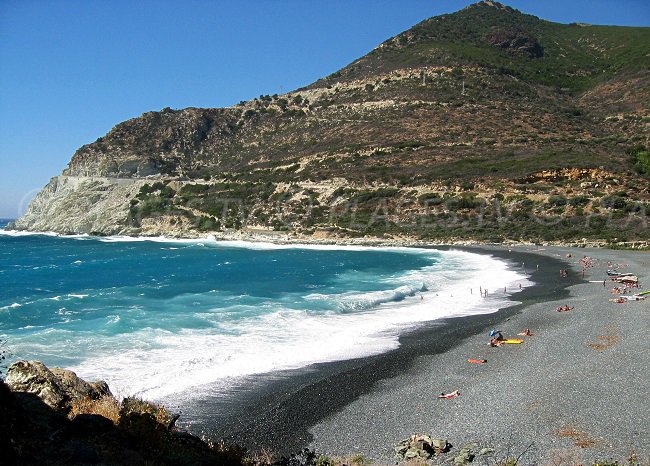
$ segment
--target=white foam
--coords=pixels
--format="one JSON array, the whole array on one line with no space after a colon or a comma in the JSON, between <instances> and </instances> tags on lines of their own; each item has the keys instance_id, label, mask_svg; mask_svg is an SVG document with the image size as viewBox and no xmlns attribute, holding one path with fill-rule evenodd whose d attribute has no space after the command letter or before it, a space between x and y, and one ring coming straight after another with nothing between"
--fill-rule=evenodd
<instances>
[{"instance_id":1,"label":"white foam","mask_svg":"<svg viewBox=\"0 0 650 466\"><path fill-rule=\"evenodd\" d=\"M71 235L54 232L36 232L0 229L0 233L9 236L36 236L40 235L63 238L93 240L112 243L119 242L149 242L185 244L203 247L210 246L215 247L242 248L252 250L275 250L298 249L330 251L337 250L360 251L376 250L415 253L432 250L423 248L399 246L356 245L334 244L288 243L277 243L258 241L232 240L224 240L218 239L213 235L207 235L203 237L191 238L178 238L162 236L125 236L121 235L99 236L84 234L77 234Z\"/></svg>"},{"instance_id":2,"label":"white foam","mask_svg":"<svg viewBox=\"0 0 650 466\"><path fill-rule=\"evenodd\" d=\"M266 304L275 311L264 314L230 320L222 318L229 310L221 308L213 314L201 313L201 318L214 319L219 326L201 330L186 330L176 333L148 328L99 343L90 340L84 343L91 346L79 350L92 355L72 369L83 376L106 379L113 390L121 396L136 395L156 400L175 394L197 393L201 390L225 390L240 377L282 370L301 368L316 363L370 356L398 348L400 334L423 323L451 317L492 313L509 304L508 295L529 283L523 275L512 270L503 262L487 256L458 251L442 252L443 261L427 268L387 279L387 285L408 282L411 286L400 285L381 292L329 295L316 293L309 295L307 301L332 300L343 304L358 303L356 312L313 313L307 308L303 310L283 308L279 302ZM480 295L479 287L490 290L488 299ZM432 250L419 250L423 253L432 254Z\"/></svg>"},{"instance_id":3,"label":"white foam","mask_svg":"<svg viewBox=\"0 0 650 466\"><path fill-rule=\"evenodd\" d=\"M1 307L0 306L0 310L5 310L17 308L23 306L20 304L15 302L11 304Z\"/></svg>"},{"instance_id":4,"label":"white foam","mask_svg":"<svg viewBox=\"0 0 650 466\"><path fill-rule=\"evenodd\" d=\"M0 229L0 235L17 237L28 236L44 236L57 237L77 239L84 239L93 238L93 236L86 234L63 234L55 232L50 231L40 232L27 231L19 230L14 230Z\"/></svg>"}]
</instances>

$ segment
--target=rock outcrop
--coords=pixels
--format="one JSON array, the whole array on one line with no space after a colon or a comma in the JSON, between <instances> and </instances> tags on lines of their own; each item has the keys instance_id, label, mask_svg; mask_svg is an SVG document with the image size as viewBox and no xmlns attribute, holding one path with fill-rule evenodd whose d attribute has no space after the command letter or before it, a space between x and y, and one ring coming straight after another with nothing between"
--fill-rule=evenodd
<instances>
[{"instance_id":1,"label":"rock outcrop","mask_svg":"<svg viewBox=\"0 0 650 466\"><path fill-rule=\"evenodd\" d=\"M540 58L544 56L544 49L535 37L525 31L509 30L498 30L489 34L486 39L492 45L502 48L510 53L524 56L532 58Z\"/></svg>"},{"instance_id":2,"label":"rock outcrop","mask_svg":"<svg viewBox=\"0 0 650 466\"><path fill-rule=\"evenodd\" d=\"M6 382L11 390L21 392L32 393L36 395L45 403L56 411L67 412L71 409L71 401L84 398L99 399L105 396L112 396L108 386L105 381L87 382L77 376L74 372L60 368L49 369L42 363L38 361L19 361L8 367Z\"/></svg>"},{"instance_id":3,"label":"rock outcrop","mask_svg":"<svg viewBox=\"0 0 650 466\"><path fill-rule=\"evenodd\" d=\"M134 197L147 180L94 177L58 176L52 178L31 203L28 212L15 222L12 227L20 230L47 231L65 234L97 234L101 235L128 234L129 199Z\"/></svg>"},{"instance_id":4,"label":"rock outcrop","mask_svg":"<svg viewBox=\"0 0 650 466\"><path fill-rule=\"evenodd\" d=\"M140 400L129 400L122 403L118 419L112 420L97 414L74 411L68 415L69 400L79 397L110 397L110 391L104 382L87 383L68 370L47 367L36 361L22 361L11 366L8 372L7 383L0 381L0 463L4 466L33 465L46 466L99 464L121 466L150 464L176 466L215 465L238 466L243 464L244 450L238 447L215 447L188 433L176 429L173 424L178 416L171 416L165 409Z\"/></svg>"},{"instance_id":5,"label":"rock outcrop","mask_svg":"<svg viewBox=\"0 0 650 466\"><path fill-rule=\"evenodd\" d=\"M409 460L417 458L426 459L430 459L435 455L439 455L448 451L452 446L444 439L430 437L428 434L416 434L402 441L395 447L396 457L405 460Z\"/></svg>"}]
</instances>

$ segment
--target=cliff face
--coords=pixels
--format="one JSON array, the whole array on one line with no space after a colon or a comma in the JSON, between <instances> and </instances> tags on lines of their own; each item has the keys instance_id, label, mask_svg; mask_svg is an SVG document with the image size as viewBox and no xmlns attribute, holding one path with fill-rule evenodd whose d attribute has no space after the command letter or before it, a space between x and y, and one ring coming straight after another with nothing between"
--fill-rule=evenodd
<instances>
[{"instance_id":1,"label":"cliff face","mask_svg":"<svg viewBox=\"0 0 650 466\"><path fill-rule=\"evenodd\" d=\"M103 137L77 150L64 174L46 187L16 226L22 229L68 232L142 234L164 233L183 234L249 227L308 233L323 229L347 235L396 234L422 237L503 237L538 239L551 233L538 218L553 217L562 236L610 237L621 229L610 221L634 213L647 223L647 217L650 132L650 29L568 25L547 22L495 2L481 2L454 14L430 18L381 44L375 50L339 71L308 86L285 95L263 96L227 109L162 109L119 124ZM543 172L566 169L601 170L606 176L576 180L561 176L551 183L524 182ZM501 219L486 230L485 224L463 227L468 220L491 218ZM631 228L627 239L636 239L643 227ZM502 227L507 222L519 222L516 228ZM607 202L611 196L625 199L620 202Z\"/></svg>"},{"instance_id":2,"label":"cliff face","mask_svg":"<svg viewBox=\"0 0 650 466\"><path fill-rule=\"evenodd\" d=\"M103 234L129 234L127 219L129 211L128 200L136 194L144 182L136 179L118 179L112 178L59 176L52 178L32 202L27 213L15 222L15 228L32 231L48 231L66 234L82 233Z\"/></svg>"},{"instance_id":3,"label":"cliff face","mask_svg":"<svg viewBox=\"0 0 650 466\"><path fill-rule=\"evenodd\" d=\"M217 150L225 151L234 142L232 137L239 113L229 109L200 109L191 108L179 111L165 109L159 112L148 112L139 117L119 124L106 135L93 143L83 146L75 152L69 165L63 174L70 176L134 177L144 177L154 175L181 175L200 168L208 161Z\"/></svg>"}]
</instances>

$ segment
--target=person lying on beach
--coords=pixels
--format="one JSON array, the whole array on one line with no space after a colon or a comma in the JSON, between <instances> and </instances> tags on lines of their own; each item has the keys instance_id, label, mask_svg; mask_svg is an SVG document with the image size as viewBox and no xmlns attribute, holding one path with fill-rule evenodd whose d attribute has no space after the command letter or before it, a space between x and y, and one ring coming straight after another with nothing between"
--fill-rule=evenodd
<instances>
[{"instance_id":1,"label":"person lying on beach","mask_svg":"<svg viewBox=\"0 0 650 466\"><path fill-rule=\"evenodd\" d=\"M444 392L439 395L438 394L438 398L443 399L449 399L457 397L461 395L461 393L457 390L454 391L447 394L444 393Z\"/></svg>"},{"instance_id":2,"label":"person lying on beach","mask_svg":"<svg viewBox=\"0 0 650 466\"><path fill-rule=\"evenodd\" d=\"M503 340L500 340L495 338L491 338L489 341L489 346L494 347L499 347L504 345Z\"/></svg>"},{"instance_id":3,"label":"person lying on beach","mask_svg":"<svg viewBox=\"0 0 650 466\"><path fill-rule=\"evenodd\" d=\"M528 329L526 329L522 332L518 333L518 335L523 336L533 336L533 333Z\"/></svg>"},{"instance_id":4,"label":"person lying on beach","mask_svg":"<svg viewBox=\"0 0 650 466\"><path fill-rule=\"evenodd\" d=\"M563 305L565 306L560 306L556 308L556 311L559 312L566 312L574 309L574 307L570 307L567 305Z\"/></svg>"}]
</instances>

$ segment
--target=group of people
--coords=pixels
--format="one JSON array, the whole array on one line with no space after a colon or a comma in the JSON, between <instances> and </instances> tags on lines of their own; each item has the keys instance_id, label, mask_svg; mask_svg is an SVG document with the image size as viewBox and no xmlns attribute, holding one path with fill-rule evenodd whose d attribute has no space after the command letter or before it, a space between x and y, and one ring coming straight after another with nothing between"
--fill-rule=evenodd
<instances>
[{"instance_id":1,"label":"group of people","mask_svg":"<svg viewBox=\"0 0 650 466\"><path fill-rule=\"evenodd\" d=\"M622 287L616 287L612 288L611 293L614 294L623 294L628 293L629 290L627 286L623 285Z\"/></svg>"}]
</instances>

